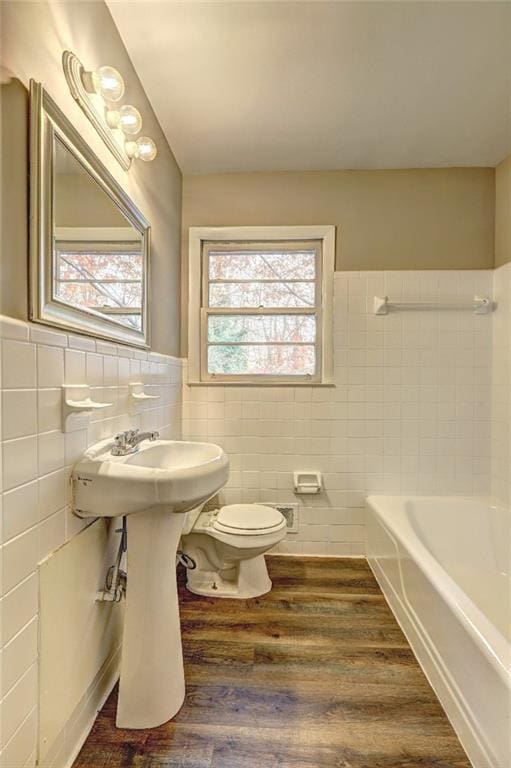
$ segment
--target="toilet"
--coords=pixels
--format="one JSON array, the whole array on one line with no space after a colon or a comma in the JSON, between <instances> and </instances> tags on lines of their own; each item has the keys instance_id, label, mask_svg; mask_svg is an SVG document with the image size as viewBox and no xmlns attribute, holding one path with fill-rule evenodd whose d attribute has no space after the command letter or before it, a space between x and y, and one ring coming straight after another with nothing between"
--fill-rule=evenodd
<instances>
[{"instance_id":1,"label":"toilet","mask_svg":"<svg viewBox=\"0 0 511 768\"><path fill-rule=\"evenodd\" d=\"M257 504L233 504L214 510L202 511L202 506L187 513L181 543L181 549L188 563L187 578L187 589L196 594L212 597L245 599L262 595L270 591L272 585L263 555L286 536L286 520L277 509Z\"/></svg>"}]
</instances>

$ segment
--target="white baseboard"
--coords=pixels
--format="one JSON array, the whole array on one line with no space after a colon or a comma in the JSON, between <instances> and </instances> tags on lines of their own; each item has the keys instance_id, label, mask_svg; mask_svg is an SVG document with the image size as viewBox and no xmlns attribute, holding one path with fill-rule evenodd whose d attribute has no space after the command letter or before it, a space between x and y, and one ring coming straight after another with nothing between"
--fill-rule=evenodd
<instances>
[{"instance_id":1,"label":"white baseboard","mask_svg":"<svg viewBox=\"0 0 511 768\"><path fill-rule=\"evenodd\" d=\"M270 551L265 554L265 557L280 557L302 559L306 558L309 559L313 558L330 559L336 560L341 559L367 560L366 555L358 554L346 554L342 555L320 554L295 553L274 551Z\"/></svg>"}]
</instances>

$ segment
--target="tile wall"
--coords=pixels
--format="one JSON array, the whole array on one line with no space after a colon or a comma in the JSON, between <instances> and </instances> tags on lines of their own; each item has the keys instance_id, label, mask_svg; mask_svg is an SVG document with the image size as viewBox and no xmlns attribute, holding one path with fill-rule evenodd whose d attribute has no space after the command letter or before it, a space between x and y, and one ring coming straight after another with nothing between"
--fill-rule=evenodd
<instances>
[{"instance_id":1,"label":"tile wall","mask_svg":"<svg viewBox=\"0 0 511 768\"><path fill-rule=\"evenodd\" d=\"M299 501L300 533L288 535L279 550L297 554L363 555L364 498L369 492L487 494L491 488L504 501L509 500L509 364L511 269L509 264L494 273L498 311L494 316L475 316L469 311L414 310L377 317L372 312L373 296L386 295L395 300L471 300L474 295L492 295L492 271L367 272L335 273L335 386L327 387L182 386L182 361L5 319L1 322L1 535L0 560L2 587L0 600L2 695L1 704L1 760L15 766L33 765L37 718L37 563L82 530L83 523L69 512L69 468L88 445L127 427L158 430L166 437L183 437L216 441L230 453L231 475L220 503L247 501ZM65 434L61 430L61 385L89 383L94 399L115 404L86 430ZM162 398L137 417L128 414L128 382L141 379ZM292 491L292 470L321 470L325 489L319 496L298 497ZM181 390L184 402L181 422Z\"/></svg>"},{"instance_id":2,"label":"tile wall","mask_svg":"<svg viewBox=\"0 0 511 768\"><path fill-rule=\"evenodd\" d=\"M1 532L0 541L1 595L0 600L1 634L0 666L1 670L1 744L0 761L3 766L34 766L37 722L37 647L38 595L37 564L81 531L84 523L70 512L70 467L88 445L126 428L158 429L163 437L181 437L181 379L182 365L180 360L90 339L47 330L1 317L0 331L1 345ZM61 430L61 386L65 384L90 384L94 400L112 403L88 429L64 434ZM130 381L144 381L147 391L161 396L153 407L145 406L140 415L130 416L128 406L128 385Z\"/></svg>"},{"instance_id":3,"label":"tile wall","mask_svg":"<svg viewBox=\"0 0 511 768\"><path fill-rule=\"evenodd\" d=\"M496 502L508 508L511 503L511 262L494 270L494 295L497 306L493 321L493 341L492 406L492 494Z\"/></svg>"},{"instance_id":4,"label":"tile wall","mask_svg":"<svg viewBox=\"0 0 511 768\"><path fill-rule=\"evenodd\" d=\"M221 503L264 501L299 502L300 533L289 534L279 549L284 552L317 555L361 555L364 551L364 497L369 493L433 493L488 494L490 486L491 362L492 315L478 316L467 310L429 310L396 312L382 317L372 313L374 295L386 295L397 301L472 301L474 295L492 295L492 271L400 271L391 272L336 272L334 293L335 387L183 386L183 435L191 439L209 439L222 445L229 454L232 468L228 485L221 495ZM295 496L292 486L292 470L318 470L323 473L324 492L317 496Z\"/></svg>"}]
</instances>

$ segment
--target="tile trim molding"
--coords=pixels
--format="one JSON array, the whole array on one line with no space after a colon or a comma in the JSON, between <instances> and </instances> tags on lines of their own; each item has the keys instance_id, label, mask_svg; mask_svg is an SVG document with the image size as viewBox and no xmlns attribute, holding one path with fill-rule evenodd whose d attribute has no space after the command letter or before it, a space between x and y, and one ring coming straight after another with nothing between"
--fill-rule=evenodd
<instances>
[{"instance_id":1,"label":"tile trim molding","mask_svg":"<svg viewBox=\"0 0 511 768\"><path fill-rule=\"evenodd\" d=\"M159 363L169 363L184 365L186 360L180 357L168 355L149 350L145 350L120 344L105 341L88 336L48 329L39 325L0 314L0 338L4 339L22 341L83 351L87 351L133 359L143 360Z\"/></svg>"}]
</instances>

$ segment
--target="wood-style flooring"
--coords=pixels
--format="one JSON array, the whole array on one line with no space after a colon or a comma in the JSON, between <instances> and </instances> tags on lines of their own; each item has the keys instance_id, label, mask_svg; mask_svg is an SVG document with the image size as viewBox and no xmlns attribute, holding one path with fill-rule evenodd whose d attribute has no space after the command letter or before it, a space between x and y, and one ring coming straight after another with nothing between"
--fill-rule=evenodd
<instances>
[{"instance_id":1,"label":"wood-style flooring","mask_svg":"<svg viewBox=\"0 0 511 768\"><path fill-rule=\"evenodd\" d=\"M75 763L73 768L471 768L446 717L414 657L365 560L271 557L267 562L274 586L271 594L248 601L213 599L194 596L184 589L184 574L180 572L180 603L187 692L183 708L172 721L158 728L142 731L117 730L115 726L116 690L110 695Z\"/></svg>"}]
</instances>

